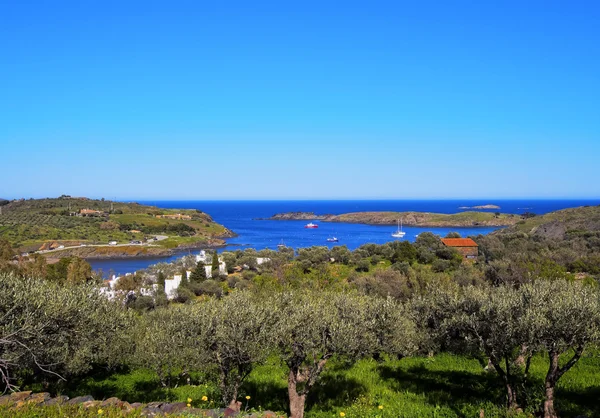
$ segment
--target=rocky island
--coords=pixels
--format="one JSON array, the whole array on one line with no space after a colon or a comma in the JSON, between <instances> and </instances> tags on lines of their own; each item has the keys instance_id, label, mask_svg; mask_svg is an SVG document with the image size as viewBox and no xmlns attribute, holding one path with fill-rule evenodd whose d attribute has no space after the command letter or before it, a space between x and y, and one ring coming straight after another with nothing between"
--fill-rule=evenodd
<instances>
[{"instance_id":1,"label":"rocky island","mask_svg":"<svg viewBox=\"0 0 600 418\"><path fill-rule=\"evenodd\" d=\"M466 206L462 206L458 208L462 210L467 209L489 210L496 210L500 209L500 206L495 205L491 204L485 204L487 205L471 206L473 207Z\"/></svg>"},{"instance_id":2,"label":"rocky island","mask_svg":"<svg viewBox=\"0 0 600 418\"><path fill-rule=\"evenodd\" d=\"M512 214L500 214L485 212L470 211L453 214L446 214L423 212L400 212L373 211L369 212L358 212L335 215L330 214L322 215L318 215L311 212L291 212L275 214L268 220L318 220L326 222L354 223L376 225L395 225L399 219L403 219L403 224L407 226L430 227L467 227L480 226L485 227L496 226L494 227L514 225L522 219L521 216Z\"/></svg>"}]
</instances>

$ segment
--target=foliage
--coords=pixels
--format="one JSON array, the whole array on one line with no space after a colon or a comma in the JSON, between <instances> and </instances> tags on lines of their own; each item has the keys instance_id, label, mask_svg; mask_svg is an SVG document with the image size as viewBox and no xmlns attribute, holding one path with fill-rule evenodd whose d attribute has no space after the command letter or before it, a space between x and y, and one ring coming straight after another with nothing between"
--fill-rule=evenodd
<instances>
[{"instance_id":1,"label":"foliage","mask_svg":"<svg viewBox=\"0 0 600 418\"><path fill-rule=\"evenodd\" d=\"M0 314L2 318L0 325L0 369L2 373L2 384L6 387L13 385L15 373L31 370L44 379L63 378L88 371L96 364L113 365L125 360L128 350L128 333L131 322L129 315L118 306L109 301L90 285L76 285L64 286L35 278L26 280L11 274L0 274Z\"/></svg>"}]
</instances>

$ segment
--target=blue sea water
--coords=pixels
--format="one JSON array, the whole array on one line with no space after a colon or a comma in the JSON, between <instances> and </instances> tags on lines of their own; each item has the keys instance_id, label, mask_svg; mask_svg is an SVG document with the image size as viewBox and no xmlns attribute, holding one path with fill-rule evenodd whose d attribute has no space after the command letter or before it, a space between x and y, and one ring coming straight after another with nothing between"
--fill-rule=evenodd
<instances>
[{"instance_id":1,"label":"blue sea water","mask_svg":"<svg viewBox=\"0 0 600 418\"><path fill-rule=\"evenodd\" d=\"M231 250L249 248L262 249L266 248L277 249L277 244L282 242L294 249L316 245L346 245L349 249L354 249L366 243L382 244L395 239L390 235L396 230L396 226L380 226L353 224L318 222L319 229L309 229L303 228L308 221L281 221L259 220L259 218L267 218L277 213L297 211L312 212L316 214L336 214L365 211L412 211L442 213L456 213L465 210L459 208L491 204L498 205L500 209L487 211L518 214L529 212L540 214L567 208L588 205L600 205L600 200L489 200L355 200L311 201L307 200L295 201L140 201L140 203L166 208L198 209L211 215L214 220L235 232L238 236L227 240L228 246L224 250ZM102 260L90 260L93 269L102 269L105 273L112 269L118 274L140 270L158 262L171 261L189 252L189 251L168 257ZM452 231L457 231L463 236L486 234L496 229L488 227L470 228L421 228L404 226L403 229L406 233L404 240L413 242L418 234L427 231L443 236ZM334 243L327 242L327 237L336 236L340 242Z\"/></svg>"}]
</instances>

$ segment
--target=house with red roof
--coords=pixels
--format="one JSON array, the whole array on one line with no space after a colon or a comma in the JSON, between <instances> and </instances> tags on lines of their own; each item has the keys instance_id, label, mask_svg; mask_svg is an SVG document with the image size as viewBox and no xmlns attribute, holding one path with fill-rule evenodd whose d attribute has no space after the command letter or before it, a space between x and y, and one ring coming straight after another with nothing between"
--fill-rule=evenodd
<instances>
[{"instance_id":1,"label":"house with red roof","mask_svg":"<svg viewBox=\"0 0 600 418\"><path fill-rule=\"evenodd\" d=\"M465 260L475 260L478 256L478 247L477 243L473 240L469 238L442 238L441 241L445 246L453 248L460 252L463 256Z\"/></svg>"}]
</instances>

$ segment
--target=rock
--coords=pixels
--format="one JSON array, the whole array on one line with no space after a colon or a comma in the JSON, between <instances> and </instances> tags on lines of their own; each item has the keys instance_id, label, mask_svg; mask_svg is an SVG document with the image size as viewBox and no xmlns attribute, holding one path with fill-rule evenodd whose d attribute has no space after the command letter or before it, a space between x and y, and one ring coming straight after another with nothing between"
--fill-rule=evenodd
<instances>
[{"instance_id":1,"label":"rock","mask_svg":"<svg viewBox=\"0 0 600 418\"><path fill-rule=\"evenodd\" d=\"M166 415L158 408L156 407L146 407L141 412L139 416L148 418L161 417Z\"/></svg>"},{"instance_id":2,"label":"rock","mask_svg":"<svg viewBox=\"0 0 600 418\"><path fill-rule=\"evenodd\" d=\"M86 401L80 404L82 406L86 409L100 407L101 401L89 400L91 401Z\"/></svg>"},{"instance_id":3,"label":"rock","mask_svg":"<svg viewBox=\"0 0 600 418\"><path fill-rule=\"evenodd\" d=\"M10 395L2 395L4 396L0 396L0 406L6 405L10 403Z\"/></svg>"},{"instance_id":4,"label":"rock","mask_svg":"<svg viewBox=\"0 0 600 418\"><path fill-rule=\"evenodd\" d=\"M48 400L43 403L44 406L57 405L65 403L69 400L69 397L68 396L60 395L58 397L52 398Z\"/></svg>"},{"instance_id":5,"label":"rock","mask_svg":"<svg viewBox=\"0 0 600 418\"><path fill-rule=\"evenodd\" d=\"M30 391L25 391L23 392L16 392L11 394L10 397L10 401L11 403L15 403L19 401L23 401L24 400L30 396L32 392Z\"/></svg>"},{"instance_id":6,"label":"rock","mask_svg":"<svg viewBox=\"0 0 600 418\"><path fill-rule=\"evenodd\" d=\"M51 395L50 394L46 392L41 392L43 393L36 393L29 396L26 400L27 403L30 404L38 405L44 403L50 399L51 399Z\"/></svg>"},{"instance_id":7,"label":"rock","mask_svg":"<svg viewBox=\"0 0 600 418\"><path fill-rule=\"evenodd\" d=\"M161 411L167 414L173 414L181 412L188 409L187 404L183 402L178 402L180 403L171 403L163 404L160 408Z\"/></svg>"},{"instance_id":8,"label":"rock","mask_svg":"<svg viewBox=\"0 0 600 418\"><path fill-rule=\"evenodd\" d=\"M201 413L203 414L202 416L210 418L220 418L224 416L225 409L213 409L211 410L205 410Z\"/></svg>"},{"instance_id":9,"label":"rock","mask_svg":"<svg viewBox=\"0 0 600 418\"><path fill-rule=\"evenodd\" d=\"M122 410L128 412L133 411L131 410L135 409L132 405L125 401L121 401L117 406Z\"/></svg>"},{"instance_id":10,"label":"rock","mask_svg":"<svg viewBox=\"0 0 600 418\"><path fill-rule=\"evenodd\" d=\"M90 395L85 395L87 396L82 396L76 397L68 401L67 404L73 405L74 404L80 404L86 402L92 401L95 399Z\"/></svg>"},{"instance_id":11,"label":"rock","mask_svg":"<svg viewBox=\"0 0 600 418\"><path fill-rule=\"evenodd\" d=\"M223 417L235 417L239 415L239 411L229 407L225 409L223 413Z\"/></svg>"},{"instance_id":12,"label":"rock","mask_svg":"<svg viewBox=\"0 0 600 418\"><path fill-rule=\"evenodd\" d=\"M138 402L134 402L136 403L132 403L130 406L135 409L140 408L142 408L146 405Z\"/></svg>"},{"instance_id":13,"label":"rock","mask_svg":"<svg viewBox=\"0 0 600 418\"><path fill-rule=\"evenodd\" d=\"M111 397L101 402L100 406L103 407L112 406L116 406L123 401L115 397Z\"/></svg>"},{"instance_id":14,"label":"rock","mask_svg":"<svg viewBox=\"0 0 600 418\"><path fill-rule=\"evenodd\" d=\"M151 402L146 405L147 408L159 408L165 403L163 402Z\"/></svg>"}]
</instances>

